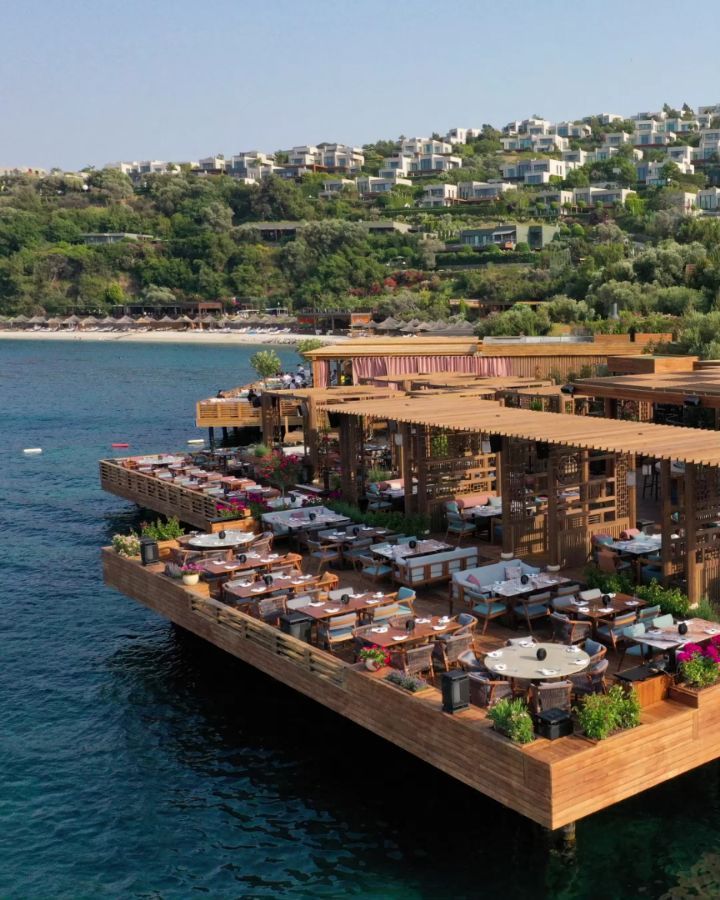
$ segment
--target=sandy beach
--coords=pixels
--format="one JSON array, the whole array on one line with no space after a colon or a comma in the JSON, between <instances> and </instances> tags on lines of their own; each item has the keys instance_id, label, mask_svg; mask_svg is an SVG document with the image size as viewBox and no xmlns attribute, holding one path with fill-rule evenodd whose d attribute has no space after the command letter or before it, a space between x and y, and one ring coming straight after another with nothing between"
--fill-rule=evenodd
<instances>
[{"instance_id":1,"label":"sandy beach","mask_svg":"<svg viewBox=\"0 0 720 900\"><path fill-rule=\"evenodd\" d=\"M158 331L143 332L45 331L0 331L0 340L92 341L129 343L166 343L199 344L254 345L260 344L275 345L293 345L313 335L285 333L278 334L264 333L220 333L213 331ZM338 343L348 340L346 336L332 335L319 336L324 343Z\"/></svg>"}]
</instances>

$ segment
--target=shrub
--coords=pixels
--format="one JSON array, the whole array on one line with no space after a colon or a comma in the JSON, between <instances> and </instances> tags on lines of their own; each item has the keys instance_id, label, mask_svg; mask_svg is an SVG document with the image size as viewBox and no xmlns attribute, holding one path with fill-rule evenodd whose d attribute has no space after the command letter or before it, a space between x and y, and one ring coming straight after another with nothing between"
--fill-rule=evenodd
<instances>
[{"instance_id":1,"label":"shrub","mask_svg":"<svg viewBox=\"0 0 720 900\"><path fill-rule=\"evenodd\" d=\"M169 540L173 540L185 534L185 530L181 525L177 517L169 517L164 523L161 519L157 519L154 523L145 522L141 523L141 529L142 535L159 541Z\"/></svg>"},{"instance_id":2,"label":"shrub","mask_svg":"<svg viewBox=\"0 0 720 900\"><path fill-rule=\"evenodd\" d=\"M366 476L368 483L374 483L388 481L392 476L392 472L376 467L372 467L367 471Z\"/></svg>"},{"instance_id":3,"label":"shrub","mask_svg":"<svg viewBox=\"0 0 720 900\"><path fill-rule=\"evenodd\" d=\"M125 558L135 557L140 555L140 540L138 535L132 532L128 535L123 535L117 534L112 537L112 545L117 554Z\"/></svg>"},{"instance_id":4,"label":"shrub","mask_svg":"<svg viewBox=\"0 0 720 900\"><path fill-rule=\"evenodd\" d=\"M298 354L304 357L309 352L313 350L318 349L326 345L327 342L315 337L316 338L307 338L300 340L297 344L296 349Z\"/></svg>"},{"instance_id":5,"label":"shrub","mask_svg":"<svg viewBox=\"0 0 720 900\"><path fill-rule=\"evenodd\" d=\"M384 679L412 693L414 693L428 687L428 683L423 679L412 676L407 676L399 671L388 673Z\"/></svg>"},{"instance_id":6,"label":"shrub","mask_svg":"<svg viewBox=\"0 0 720 900\"><path fill-rule=\"evenodd\" d=\"M647 601L649 605L659 605L663 614L671 614L676 617L681 618L686 616L690 613L689 599L677 588L668 588L654 580L647 585L640 585L635 588L635 594L638 598Z\"/></svg>"},{"instance_id":7,"label":"shrub","mask_svg":"<svg viewBox=\"0 0 720 900\"><path fill-rule=\"evenodd\" d=\"M598 588L604 593L623 593L632 594L635 588L630 577L624 574L611 574L605 573L594 567L590 567L584 572L584 577L588 588Z\"/></svg>"},{"instance_id":8,"label":"shrub","mask_svg":"<svg viewBox=\"0 0 720 900\"><path fill-rule=\"evenodd\" d=\"M248 503L237 498L228 498L230 499L216 502L216 513L218 518L223 519L238 519L246 517L248 509Z\"/></svg>"},{"instance_id":9,"label":"shrub","mask_svg":"<svg viewBox=\"0 0 720 900\"><path fill-rule=\"evenodd\" d=\"M260 378L264 381L278 374L282 369L282 364L280 358L274 350L263 350L255 353L250 359L250 363Z\"/></svg>"},{"instance_id":10,"label":"shrub","mask_svg":"<svg viewBox=\"0 0 720 900\"><path fill-rule=\"evenodd\" d=\"M325 504L328 508L358 524L364 524L406 534L422 535L429 529L429 523L427 517L419 515L406 516L402 512L394 511L361 512L357 507L341 500L332 500Z\"/></svg>"},{"instance_id":11,"label":"shrub","mask_svg":"<svg viewBox=\"0 0 720 900\"><path fill-rule=\"evenodd\" d=\"M271 449L266 445L261 443L254 446L252 450L253 455L257 458L263 458L267 456L271 453Z\"/></svg>"},{"instance_id":12,"label":"shrub","mask_svg":"<svg viewBox=\"0 0 720 900\"><path fill-rule=\"evenodd\" d=\"M600 740L604 739L616 731L638 726L640 717L640 706L635 691L626 692L618 685L611 687L607 694L591 694L584 698L580 707L575 710L577 715L579 724L584 734L593 739Z\"/></svg>"},{"instance_id":13,"label":"shrub","mask_svg":"<svg viewBox=\"0 0 720 900\"><path fill-rule=\"evenodd\" d=\"M513 742L523 744L534 741L534 732L532 718L523 700L519 698L511 699L506 698L499 701L488 710L488 716L491 720L496 730L508 737Z\"/></svg>"}]
</instances>

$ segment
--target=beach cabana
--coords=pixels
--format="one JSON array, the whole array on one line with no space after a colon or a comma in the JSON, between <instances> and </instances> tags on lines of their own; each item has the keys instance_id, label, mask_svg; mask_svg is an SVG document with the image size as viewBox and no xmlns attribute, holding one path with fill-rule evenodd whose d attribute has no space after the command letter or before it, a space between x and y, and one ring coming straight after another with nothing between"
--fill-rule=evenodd
<instances>
[{"instance_id":1,"label":"beach cabana","mask_svg":"<svg viewBox=\"0 0 720 900\"><path fill-rule=\"evenodd\" d=\"M118 327L125 328L133 327L135 325L135 321L129 316L126 315L115 321L115 325Z\"/></svg>"}]
</instances>

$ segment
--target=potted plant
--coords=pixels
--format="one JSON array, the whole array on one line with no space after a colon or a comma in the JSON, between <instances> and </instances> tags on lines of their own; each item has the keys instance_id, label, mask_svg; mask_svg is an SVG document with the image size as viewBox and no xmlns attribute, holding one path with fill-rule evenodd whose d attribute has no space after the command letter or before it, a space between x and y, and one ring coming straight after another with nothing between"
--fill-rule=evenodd
<instances>
[{"instance_id":1,"label":"potted plant","mask_svg":"<svg viewBox=\"0 0 720 900\"><path fill-rule=\"evenodd\" d=\"M123 535L117 534L113 536L112 541L113 548L119 556L127 558L136 557L140 555L140 540L137 534L132 532L128 535Z\"/></svg>"},{"instance_id":2,"label":"potted plant","mask_svg":"<svg viewBox=\"0 0 720 900\"><path fill-rule=\"evenodd\" d=\"M193 563L186 563L181 567L183 583L187 585L195 585L199 583L200 574L203 570L200 565Z\"/></svg>"},{"instance_id":3,"label":"potted plant","mask_svg":"<svg viewBox=\"0 0 720 900\"><path fill-rule=\"evenodd\" d=\"M693 689L698 690L714 685L720 677L720 636L715 636L704 648L697 644L687 644L677 655L680 675L686 685Z\"/></svg>"},{"instance_id":4,"label":"potted plant","mask_svg":"<svg viewBox=\"0 0 720 900\"><path fill-rule=\"evenodd\" d=\"M372 646L360 649L358 656L360 660L364 661L367 669L370 671L376 671L382 667L389 664L390 660L390 655L385 649L373 644Z\"/></svg>"},{"instance_id":5,"label":"potted plant","mask_svg":"<svg viewBox=\"0 0 720 900\"><path fill-rule=\"evenodd\" d=\"M513 742L523 744L532 742L535 738L532 718L522 698L509 699L505 698L500 700L488 710L488 716L493 723L495 730L507 737Z\"/></svg>"}]
</instances>

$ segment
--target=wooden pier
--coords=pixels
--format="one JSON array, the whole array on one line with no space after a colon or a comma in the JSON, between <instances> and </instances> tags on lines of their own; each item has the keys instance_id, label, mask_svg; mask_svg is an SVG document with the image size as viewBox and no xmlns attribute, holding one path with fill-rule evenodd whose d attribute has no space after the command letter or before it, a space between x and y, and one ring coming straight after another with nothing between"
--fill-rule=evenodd
<instances>
[{"instance_id":1,"label":"wooden pier","mask_svg":"<svg viewBox=\"0 0 720 900\"><path fill-rule=\"evenodd\" d=\"M123 558L107 547L102 552L105 583L261 671L388 740L476 790L549 829L557 829L720 757L715 728L720 724L720 691L706 691L696 709L670 699L643 708L640 726L596 743L576 735L553 741L537 738L531 745L517 746L495 732L483 709L472 707L453 715L442 713L440 694L434 687L414 696L383 681L382 673L370 673L210 598L206 584L191 588L164 576L162 563L143 567L137 559Z\"/></svg>"}]
</instances>

